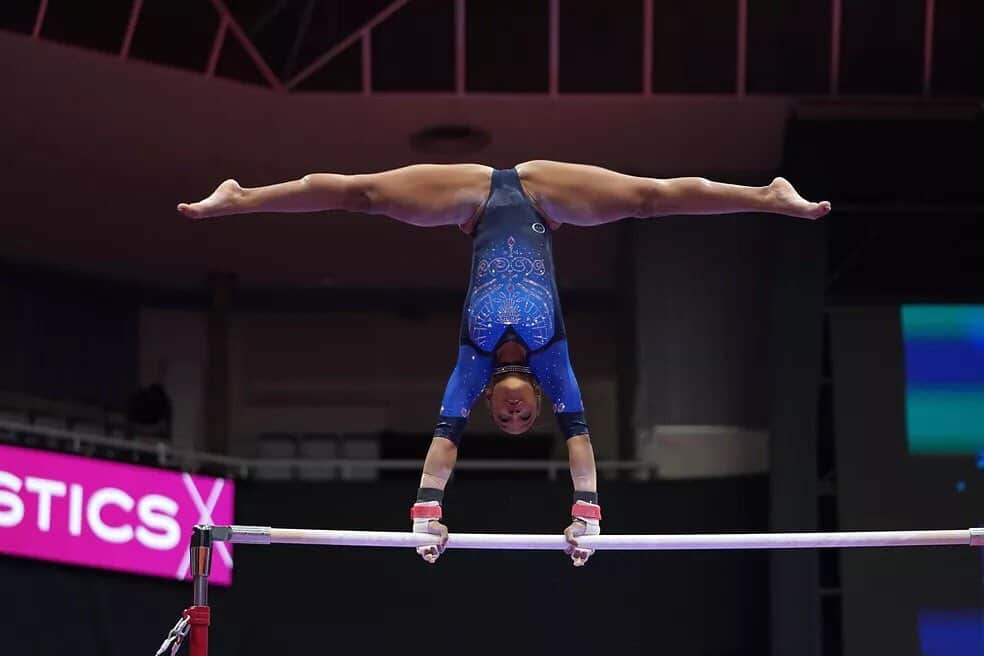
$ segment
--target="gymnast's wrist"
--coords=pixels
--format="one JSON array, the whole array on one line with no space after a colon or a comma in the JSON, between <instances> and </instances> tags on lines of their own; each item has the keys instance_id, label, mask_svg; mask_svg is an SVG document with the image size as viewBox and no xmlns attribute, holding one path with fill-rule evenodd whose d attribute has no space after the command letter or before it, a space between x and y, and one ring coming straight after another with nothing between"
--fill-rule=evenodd
<instances>
[{"instance_id":1,"label":"gymnast's wrist","mask_svg":"<svg viewBox=\"0 0 984 656\"><path fill-rule=\"evenodd\" d=\"M575 505L578 501L582 501L597 505L599 502L598 493L594 491L575 490L573 493L573 497L572 501Z\"/></svg>"},{"instance_id":2,"label":"gymnast's wrist","mask_svg":"<svg viewBox=\"0 0 984 656\"><path fill-rule=\"evenodd\" d=\"M427 532L430 521L440 521L443 516L443 510L441 504L443 500L443 491L436 488L420 487L418 491L416 501L411 508L410 516L414 532Z\"/></svg>"},{"instance_id":3,"label":"gymnast's wrist","mask_svg":"<svg viewBox=\"0 0 984 656\"><path fill-rule=\"evenodd\" d=\"M597 493L575 492L574 501L571 510L572 521L580 522L585 525L585 535L596 535L600 534L601 509L597 501ZM586 500L593 499L593 501Z\"/></svg>"}]
</instances>

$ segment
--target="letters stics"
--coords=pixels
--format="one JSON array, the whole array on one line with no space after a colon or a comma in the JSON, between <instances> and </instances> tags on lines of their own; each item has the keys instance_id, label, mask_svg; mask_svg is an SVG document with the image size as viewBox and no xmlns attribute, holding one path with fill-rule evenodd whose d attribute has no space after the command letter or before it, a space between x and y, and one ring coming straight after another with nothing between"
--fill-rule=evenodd
<instances>
[{"instance_id":1,"label":"letters stics","mask_svg":"<svg viewBox=\"0 0 984 656\"><path fill-rule=\"evenodd\" d=\"M176 501L164 495L148 494L136 499L122 490L111 487L102 487L87 494L82 485L32 476L21 478L0 469L0 528L15 527L31 519L26 517L26 505L22 495L37 495L36 523L40 532L52 531L52 509L55 504L68 503L67 528L70 536L81 536L84 523L96 537L108 543L121 544L136 540L147 548L166 551L177 546L181 538L181 529L175 517L180 509ZM103 510L112 505L128 516L135 511L136 526L132 520L112 525L103 518Z\"/></svg>"}]
</instances>

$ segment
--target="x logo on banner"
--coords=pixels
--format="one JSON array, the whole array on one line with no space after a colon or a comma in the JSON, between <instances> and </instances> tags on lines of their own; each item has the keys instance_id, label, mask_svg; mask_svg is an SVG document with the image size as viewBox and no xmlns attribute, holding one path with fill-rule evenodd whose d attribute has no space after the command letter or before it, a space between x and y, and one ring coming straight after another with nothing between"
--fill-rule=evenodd
<instances>
[{"instance_id":1,"label":"x logo on banner","mask_svg":"<svg viewBox=\"0 0 984 656\"><path fill-rule=\"evenodd\" d=\"M186 473L182 473L182 481L199 513L198 524L213 525L212 513L218 501L224 486L224 479L216 479L206 501L203 500L191 476ZM213 542L213 545L227 567L232 568L233 562L231 555L225 542ZM177 578L182 581L187 577L190 569L190 550L186 548L177 573Z\"/></svg>"}]
</instances>

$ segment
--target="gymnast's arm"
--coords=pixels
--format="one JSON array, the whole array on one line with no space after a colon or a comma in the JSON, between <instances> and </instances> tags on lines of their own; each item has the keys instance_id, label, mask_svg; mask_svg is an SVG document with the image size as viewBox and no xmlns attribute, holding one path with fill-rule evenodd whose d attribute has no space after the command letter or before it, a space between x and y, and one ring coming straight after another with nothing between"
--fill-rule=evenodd
<instances>
[{"instance_id":1,"label":"gymnast's arm","mask_svg":"<svg viewBox=\"0 0 984 656\"><path fill-rule=\"evenodd\" d=\"M460 344L457 362L446 386L432 440L425 460L416 502L410 511L414 532L441 536L438 545L417 548L417 552L429 563L434 563L444 550L448 537L448 528L440 521L443 516L442 505L444 492L457 460L457 450L472 406L489 380L494 362L493 355L481 352L468 344Z\"/></svg>"},{"instance_id":2,"label":"gymnast's arm","mask_svg":"<svg viewBox=\"0 0 984 656\"><path fill-rule=\"evenodd\" d=\"M550 219L556 222L585 226L599 225L631 217L639 218L686 214L715 214L749 212L775 213L816 220L830 212L830 203L826 201L820 203L808 202L799 195L790 183L783 178L775 178L769 186L752 187L715 182L699 177L659 179L627 175L599 167L542 160L524 162L516 167L524 188L538 208Z\"/></svg>"},{"instance_id":3,"label":"gymnast's arm","mask_svg":"<svg viewBox=\"0 0 984 656\"><path fill-rule=\"evenodd\" d=\"M209 197L194 203L182 203L177 206L178 211L189 218L200 219L225 215L264 212L313 212L327 210L338 210L387 215L402 222L424 227L447 225L463 225L477 213L487 197L491 179L491 168L476 164L437 165L419 164L373 174L348 175L329 173L312 173L295 180L254 188L243 188L234 180L225 180Z\"/></svg>"},{"instance_id":4,"label":"gymnast's arm","mask_svg":"<svg viewBox=\"0 0 984 656\"><path fill-rule=\"evenodd\" d=\"M448 539L448 527L441 522L443 494L457 460L457 445L446 437L434 436L429 447L421 476L417 499L411 511L414 533L427 533L440 536L440 541L437 545L417 548L417 552L427 563L434 563L444 550Z\"/></svg>"},{"instance_id":5,"label":"gymnast's arm","mask_svg":"<svg viewBox=\"0 0 984 656\"><path fill-rule=\"evenodd\" d=\"M583 548L578 545L577 538L586 535L600 535L600 509L597 492L597 479L594 455L589 435L586 433L568 438L567 444L571 475L574 487L574 503L572 507L572 522L563 532L569 544L565 552L570 556L575 567L583 566L593 553L592 549Z\"/></svg>"},{"instance_id":6,"label":"gymnast's arm","mask_svg":"<svg viewBox=\"0 0 984 656\"><path fill-rule=\"evenodd\" d=\"M571 362L566 339L560 339L541 350L530 354L529 363L534 374L553 403L554 411L561 431L566 438L572 482L574 488L571 524L563 531L569 545L566 551L575 566L583 566L594 551L579 546L577 540L579 536L600 534L600 508L598 504L596 468L593 451L578 383Z\"/></svg>"},{"instance_id":7,"label":"gymnast's arm","mask_svg":"<svg viewBox=\"0 0 984 656\"><path fill-rule=\"evenodd\" d=\"M573 486L575 493L584 492L597 498L597 479L594 455L589 433L585 433L567 438L567 446L570 469Z\"/></svg>"}]
</instances>

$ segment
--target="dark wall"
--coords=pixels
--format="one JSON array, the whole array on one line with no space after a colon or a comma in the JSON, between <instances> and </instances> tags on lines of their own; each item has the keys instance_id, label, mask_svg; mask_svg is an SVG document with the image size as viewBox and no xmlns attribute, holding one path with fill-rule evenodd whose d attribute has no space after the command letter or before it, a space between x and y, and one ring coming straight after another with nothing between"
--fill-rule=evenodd
<instances>
[{"instance_id":1,"label":"dark wall","mask_svg":"<svg viewBox=\"0 0 984 656\"><path fill-rule=\"evenodd\" d=\"M575 570L563 553L449 551L432 567L408 550L239 545L235 547L236 575L231 589L212 588L212 654L379 653L427 654L495 653L524 654L563 653L663 654L713 656L761 655L767 650L768 560L766 552L599 552L584 570ZM0 558L0 580L11 594L0 595L0 616L5 627L4 654L152 654L190 599L191 585L7 558ZM767 526L767 480L760 477L694 482L642 484L601 484L606 530L615 533L758 531ZM294 527L404 529L414 482L410 480L359 484L306 485L242 484L237 491L237 522ZM462 476L453 486L445 505L448 526L461 532L560 532L565 525L570 486L543 482L475 481Z\"/></svg>"},{"instance_id":2,"label":"dark wall","mask_svg":"<svg viewBox=\"0 0 984 656\"><path fill-rule=\"evenodd\" d=\"M772 265L775 277L771 292L769 347L770 450L771 512L771 531L820 531L818 512L817 460L818 422L818 393L821 382L823 304L825 283L826 223L785 222L775 227ZM772 654L807 656L836 653L826 650L823 638L819 640L821 616L818 569L819 554L817 550L779 550L771 552L771 562Z\"/></svg>"},{"instance_id":3,"label":"dark wall","mask_svg":"<svg viewBox=\"0 0 984 656\"><path fill-rule=\"evenodd\" d=\"M77 279L67 275L42 273L0 263L0 363L0 389L50 398L122 406L138 384L138 303L132 294L106 283Z\"/></svg>"},{"instance_id":4,"label":"dark wall","mask_svg":"<svg viewBox=\"0 0 984 656\"><path fill-rule=\"evenodd\" d=\"M908 454L905 434L902 341L898 306L878 308L839 308L831 316L840 529L849 530L961 529L981 524L984 519L984 476L970 457L919 457ZM920 653L917 618L920 610L958 610L982 607L981 556L977 549L949 547L917 549L842 550L841 559L845 656L879 653L914 655Z\"/></svg>"},{"instance_id":5,"label":"dark wall","mask_svg":"<svg viewBox=\"0 0 984 656\"><path fill-rule=\"evenodd\" d=\"M774 280L772 262L780 225L774 218L755 214L706 217L673 217L630 223L637 292L634 305L638 386L635 391L637 431L647 431L654 426L682 424L732 426L760 428L768 425L767 368L761 364L769 358L769 300Z\"/></svg>"},{"instance_id":6,"label":"dark wall","mask_svg":"<svg viewBox=\"0 0 984 656\"><path fill-rule=\"evenodd\" d=\"M831 199L834 206L831 221L843 215L843 203L894 203L892 210L918 204L939 204L980 203L984 196L974 167L984 141L984 121L978 112L969 111L947 117L933 117L931 113L912 110L909 116L878 117L862 119L797 117L788 124L784 157L786 172L795 172L797 189L807 197L818 195Z\"/></svg>"}]
</instances>

